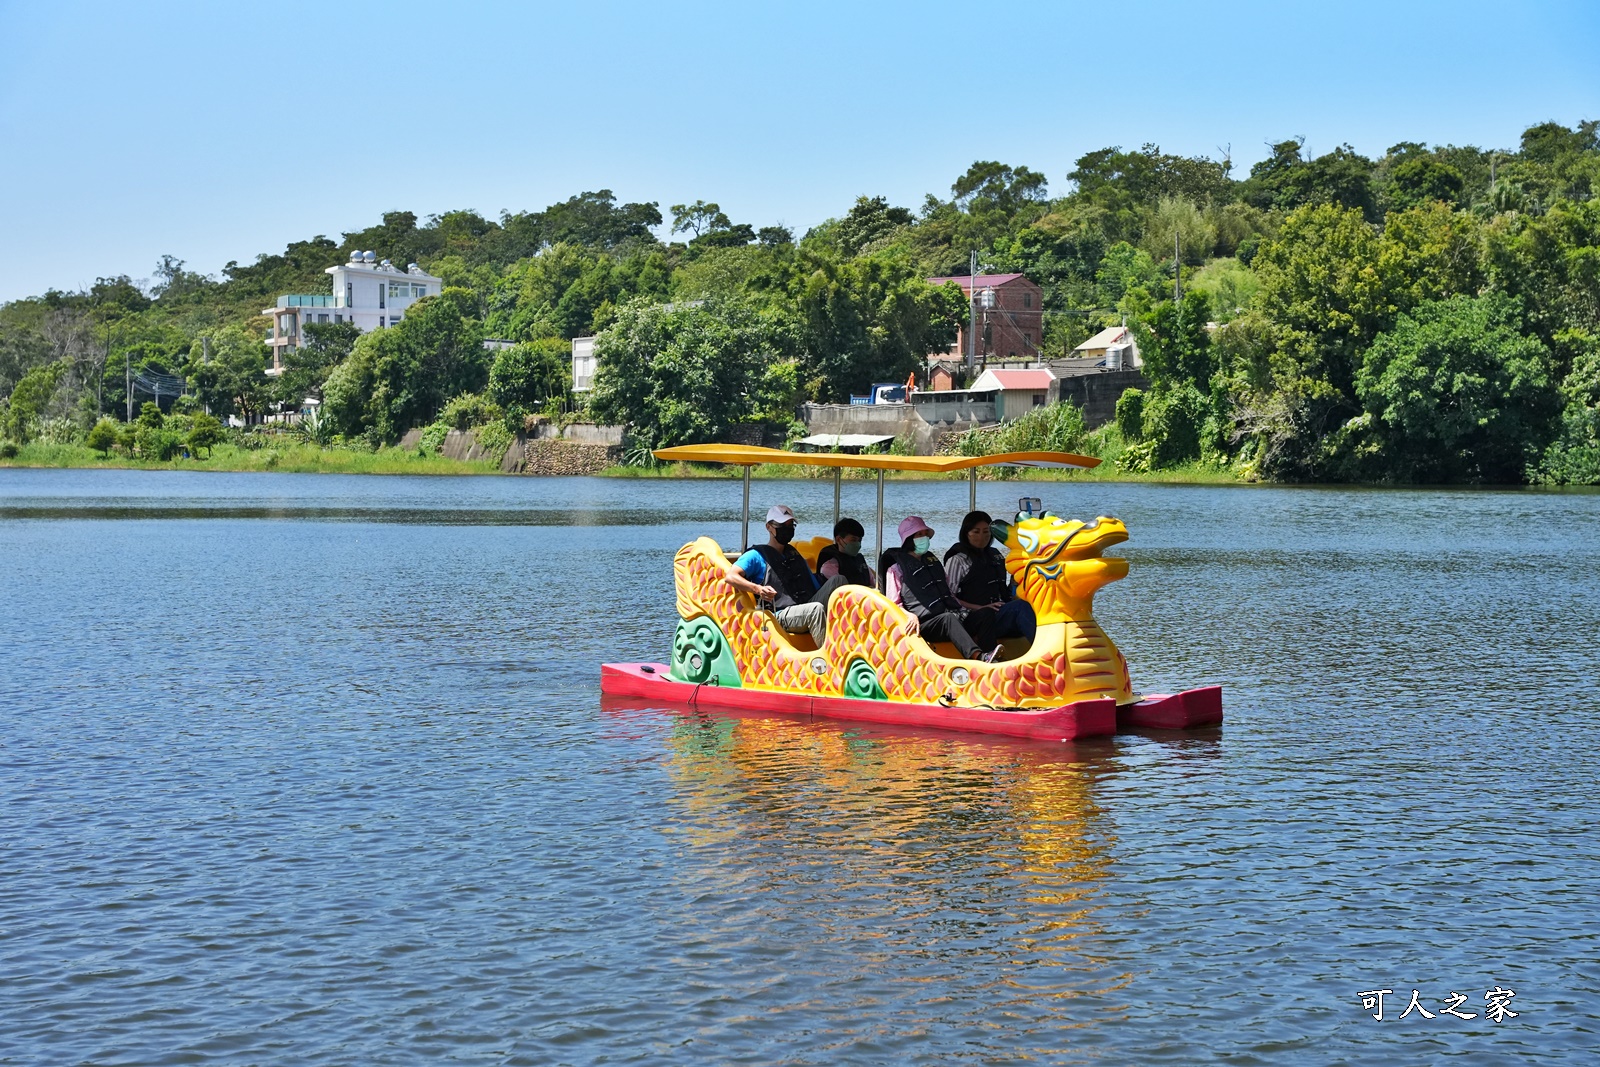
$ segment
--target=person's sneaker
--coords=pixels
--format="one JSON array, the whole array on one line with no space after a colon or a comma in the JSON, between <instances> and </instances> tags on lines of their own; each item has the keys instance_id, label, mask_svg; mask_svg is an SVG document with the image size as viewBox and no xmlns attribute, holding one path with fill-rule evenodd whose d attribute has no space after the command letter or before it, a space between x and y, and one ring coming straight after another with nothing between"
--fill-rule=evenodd
<instances>
[{"instance_id":1,"label":"person's sneaker","mask_svg":"<svg viewBox=\"0 0 1600 1067\"><path fill-rule=\"evenodd\" d=\"M1004 653L1004 646L1002 644L997 646L990 652L982 657L982 661L986 663L993 663L1001 659Z\"/></svg>"}]
</instances>

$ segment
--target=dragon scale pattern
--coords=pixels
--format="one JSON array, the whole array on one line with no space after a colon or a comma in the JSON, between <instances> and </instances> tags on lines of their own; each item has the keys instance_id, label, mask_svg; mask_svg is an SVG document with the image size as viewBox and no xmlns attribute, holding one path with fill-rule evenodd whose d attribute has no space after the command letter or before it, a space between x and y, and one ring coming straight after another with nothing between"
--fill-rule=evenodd
<instances>
[{"instance_id":1,"label":"dragon scale pattern","mask_svg":"<svg viewBox=\"0 0 1600 1067\"><path fill-rule=\"evenodd\" d=\"M1089 612L1094 587L1123 574L1124 570L1088 581L1087 595L1077 595L1069 579L1084 581L1083 566L1055 559L1063 543L1085 525L1046 518L1018 524L1066 528L1054 536L1021 538L1037 548L1024 551L1013 531L1006 565L1018 582L1019 595L1034 605L1040 625L1033 647L1017 659L994 664L943 658L920 638L915 617L874 589L854 585L840 588L829 601L826 642L820 650L801 650L769 612L756 610L752 598L723 580L731 567L717 542L703 537L681 548L673 562L679 614L686 620L704 615L716 622L726 636L746 688L827 696L843 696L849 666L859 658L873 668L888 700L917 703L943 702L959 706L1046 707L1109 695L1122 703L1132 700L1126 661Z\"/></svg>"}]
</instances>

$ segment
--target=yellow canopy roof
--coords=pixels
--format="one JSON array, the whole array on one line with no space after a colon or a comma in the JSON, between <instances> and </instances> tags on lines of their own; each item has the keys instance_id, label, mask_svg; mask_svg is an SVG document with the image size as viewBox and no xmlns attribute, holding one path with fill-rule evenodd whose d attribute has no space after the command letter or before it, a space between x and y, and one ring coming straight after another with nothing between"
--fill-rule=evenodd
<instances>
[{"instance_id":1,"label":"yellow canopy roof","mask_svg":"<svg viewBox=\"0 0 1600 1067\"><path fill-rule=\"evenodd\" d=\"M1005 453L976 457L857 455L838 453L796 453L767 447L720 444L700 444L654 450L654 457L664 461L730 464L748 466L770 463L777 464L943 473L993 465L1094 468L1101 462L1099 458L1064 452L1037 451Z\"/></svg>"}]
</instances>

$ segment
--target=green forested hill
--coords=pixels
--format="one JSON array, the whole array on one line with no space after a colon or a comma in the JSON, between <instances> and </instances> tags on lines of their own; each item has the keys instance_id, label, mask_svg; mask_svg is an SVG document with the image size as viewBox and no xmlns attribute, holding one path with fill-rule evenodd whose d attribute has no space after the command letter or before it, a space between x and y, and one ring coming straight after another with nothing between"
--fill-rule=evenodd
<instances>
[{"instance_id":1,"label":"green forested hill","mask_svg":"<svg viewBox=\"0 0 1600 1067\"><path fill-rule=\"evenodd\" d=\"M423 219L399 210L336 241L320 235L206 277L165 256L146 290L121 277L0 306L0 439L82 440L102 415L123 416L125 365L155 381L181 380L212 413L252 412L322 394L332 434L379 444L441 415L516 423L565 392L565 339L599 333L600 375L588 401L596 418L628 422L642 444L721 438L742 422L788 422L800 400L840 400L876 381L903 380L928 352L948 345L967 308L958 288L927 286L925 277L965 273L973 249L984 272L1024 272L1045 289L1044 358L1062 355L1102 326L1126 320L1140 336L1153 389L1127 398L1117 419L1127 465L1150 470L1202 458L1260 477L1305 480L1600 482L1600 125L1532 125L1513 151L1402 142L1375 160L1343 147L1311 159L1291 140L1241 176L1224 160L1170 156L1155 146L1088 152L1059 182L1025 167L978 161L940 196L910 208L865 195L804 235L729 218L716 204L619 204L606 189L493 221L466 210ZM358 248L445 278L446 294L415 307L399 327L364 337L325 327L282 379L265 378L261 311L281 293L327 291L325 269ZM495 354L481 347L484 336L520 342ZM652 232L670 223L669 244Z\"/></svg>"}]
</instances>

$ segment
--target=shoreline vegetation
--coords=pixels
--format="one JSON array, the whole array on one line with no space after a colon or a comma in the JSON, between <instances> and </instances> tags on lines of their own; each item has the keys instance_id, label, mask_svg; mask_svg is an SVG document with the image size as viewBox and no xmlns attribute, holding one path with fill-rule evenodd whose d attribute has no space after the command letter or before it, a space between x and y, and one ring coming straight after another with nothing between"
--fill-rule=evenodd
<instances>
[{"instance_id":1,"label":"shoreline vegetation","mask_svg":"<svg viewBox=\"0 0 1600 1067\"><path fill-rule=\"evenodd\" d=\"M14 457L0 460L0 468L104 469L290 473L472 475L501 474L498 463L487 461L460 461L412 450L386 448L375 451L353 448L324 447L296 443L274 448L249 449L226 443L215 446L208 458L178 457L164 461L117 454L103 455L82 444L35 443L22 446Z\"/></svg>"},{"instance_id":2,"label":"shoreline vegetation","mask_svg":"<svg viewBox=\"0 0 1600 1067\"><path fill-rule=\"evenodd\" d=\"M144 460L115 454L104 456L83 445L38 443L23 446L14 457L0 459L0 469L60 469L386 475L535 477L502 471L495 461L460 461L415 450L387 448L374 452L365 449L294 444L275 449L249 449L219 444L207 459ZM1093 469L996 468L979 470L980 482L1081 482L1193 486L1235 486L1269 488L1329 488L1331 483L1278 481L1249 478L1242 472L1201 460L1154 471L1131 471L1108 461ZM674 463L650 467L614 465L589 476L618 479L684 480L739 480L741 467ZM1463 488L1592 493L1596 487L1579 485L1560 486L1496 485L1462 486L1366 482L1341 484L1350 487L1390 489ZM753 481L831 480L832 468L768 464L752 468ZM887 471L887 481L966 481L968 475ZM843 480L854 483L875 480L874 470L845 470Z\"/></svg>"},{"instance_id":3,"label":"shoreline vegetation","mask_svg":"<svg viewBox=\"0 0 1600 1067\"><path fill-rule=\"evenodd\" d=\"M35 444L75 445L158 466L186 453L240 469L467 472L394 448L419 430L423 452L441 453L451 431L470 432L487 455L544 421L624 427L627 464L651 470L650 449L750 437L791 444L807 433L806 404L845 405L885 382L932 386L937 362L952 389L971 388L977 370L956 359L966 330L983 339L982 362L1082 365L1076 354L1102 329L1132 332L1145 382L1115 402L1115 441L1045 395L1035 413L938 444L966 456L1031 447L1099 454L1107 467L1075 478L1365 484L1600 484L1600 119L1528 126L1513 149L1401 142L1370 158L1345 145L1316 157L1289 139L1241 175L1230 160L1113 146L1083 154L1055 192L1043 172L981 159L916 211L867 194L805 232L732 220L714 203L619 203L608 189L494 220L463 210L425 218L395 210L365 229L302 240L209 277L165 255L148 281L120 276L0 304L0 456L53 465L81 462ZM327 271L356 257L389 274L389 298L415 297L368 334L347 318L361 301L331 292ZM1029 280L1019 309L949 279L969 271ZM226 431L232 424L284 423L307 449L282 448L271 433ZM402 281L412 263L443 284L440 293ZM593 339L592 358L573 380L575 339ZM224 444L270 454L233 456Z\"/></svg>"},{"instance_id":4,"label":"shoreline vegetation","mask_svg":"<svg viewBox=\"0 0 1600 1067\"><path fill-rule=\"evenodd\" d=\"M330 474L530 477L502 471L493 461L459 461L414 450L387 448L374 452L358 449L295 444L276 449L247 449L219 444L208 459L178 458L163 462L113 454L104 457L83 445L36 443L22 447L14 458L0 459L0 469L77 469L156 470L228 473L297 473ZM1282 486L1300 483L1266 482L1246 480L1239 472L1201 460L1152 472L1130 471L1106 461L1096 468L1071 470L998 468L979 471L979 481L1139 483L1145 484ZM742 467L673 463L650 467L614 465L592 476L619 479L686 480L740 480ZM833 476L830 468L767 464L752 468L753 480L828 480ZM891 471L885 473L889 481L966 481L968 475ZM877 474L870 470L845 470L843 477L848 482L872 481Z\"/></svg>"},{"instance_id":5,"label":"shoreline vegetation","mask_svg":"<svg viewBox=\"0 0 1600 1067\"><path fill-rule=\"evenodd\" d=\"M204 449L174 447L163 461L154 452L107 445L103 451L82 443L37 441L0 452L0 467L303 473L465 475L506 474L499 459L457 460L439 454L426 438L417 448L391 446L374 449L336 442L321 444L300 433L261 434L227 431L223 439ZM1095 468L1052 469L995 467L978 470L982 481L1077 481L1199 484L1242 484L1259 480L1248 467L1199 458L1152 470L1142 463L1138 447L1129 448L1115 422L1087 432L1080 412L1069 404L1036 410L1014 422L949 436L941 449L942 453L972 456L1012 451L1068 451L1101 459ZM623 462L599 470L594 476L611 478L692 479L742 478L740 466L658 462L643 448L626 450ZM752 468L752 478L767 480L831 480L832 469L819 466L764 464ZM967 480L967 474L888 471L886 477L901 481ZM912 455L909 439L901 438L872 451ZM845 469L842 476L849 481L874 480L875 470Z\"/></svg>"},{"instance_id":6,"label":"shoreline vegetation","mask_svg":"<svg viewBox=\"0 0 1600 1067\"><path fill-rule=\"evenodd\" d=\"M81 469L170 470L227 473L295 473L397 475L503 475L507 477L530 477L503 471L492 461L461 461L396 448L371 451L296 445L279 450L248 450L220 445L209 459L142 460L114 454L104 458L89 448L75 445L35 444L23 447L15 458L0 460L0 469ZM1248 484L1228 471L1197 462L1187 466L1150 473L1127 472L1104 464L1092 470L1028 470L1020 473L981 471L979 480L1074 481L1206 484ZM706 480L742 478L742 468L679 463L650 468L618 465L606 468L592 476L617 479ZM762 480L804 480L832 478L829 468L766 464L752 469L752 478ZM889 471L886 478L896 481L966 480L967 474L947 475ZM876 478L873 471L846 471L845 479L852 482Z\"/></svg>"},{"instance_id":7,"label":"shoreline vegetation","mask_svg":"<svg viewBox=\"0 0 1600 1067\"><path fill-rule=\"evenodd\" d=\"M96 469L345 474L496 475L529 477L502 471L499 463L491 460L460 461L416 449L384 448L379 450L297 443L265 448L248 448L219 443L205 459L181 456L164 461L114 453L104 455L84 445L35 442L20 447L14 457L0 459L0 469ZM979 471L981 481L1077 481L1231 485L1251 482L1240 471L1201 460L1155 471L1131 471L1106 458L1097 468L1072 470L995 468ZM607 467L593 476L609 478L710 480L742 478L742 467L673 463L647 466L621 464ZM766 464L752 468L752 478L764 480L824 480L832 477L830 468ZM891 471L886 476L895 481L966 481L966 472L954 475ZM843 477L850 482L876 479L875 471L846 469Z\"/></svg>"}]
</instances>

